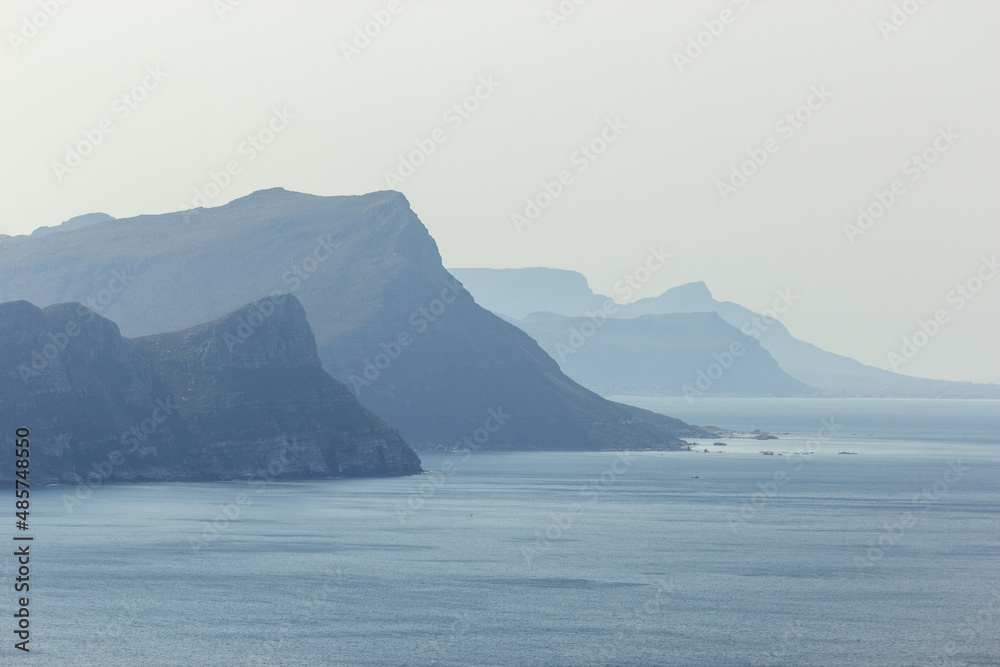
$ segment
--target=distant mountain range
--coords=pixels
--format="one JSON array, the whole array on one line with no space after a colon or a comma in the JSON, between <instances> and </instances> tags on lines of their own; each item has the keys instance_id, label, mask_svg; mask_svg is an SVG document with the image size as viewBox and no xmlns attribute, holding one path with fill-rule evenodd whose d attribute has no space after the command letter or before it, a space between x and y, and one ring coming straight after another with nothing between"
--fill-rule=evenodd
<instances>
[{"instance_id":1,"label":"distant mountain range","mask_svg":"<svg viewBox=\"0 0 1000 667\"><path fill-rule=\"evenodd\" d=\"M24 300L42 306L76 300L118 324L125 336L138 337L193 327L268 296L290 293L300 301L314 333L322 367L352 391L361 403L390 424L415 448L548 449L675 449L683 446L682 437L704 435L708 432L662 415L605 400L567 377L530 336L476 304L470 294L443 267L436 245L401 193L383 191L361 196L321 197L275 189L257 192L220 207L116 220L96 214L32 235L0 239L0 301Z\"/></svg>"},{"instance_id":2,"label":"distant mountain range","mask_svg":"<svg viewBox=\"0 0 1000 667\"><path fill-rule=\"evenodd\" d=\"M510 320L539 342L543 349L556 359L567 374L582 384L604 395L686 395L692 398L703 395L730 396L760 395L775 396L817 396L823 393L787 375L757 341L741 333L714 313L646 315L633 319L593 317L570 317L548 313L534 313L521 320Z\"/></svg>"},{"instance_id":3,"label":"distant mountain range","mask_svg":"<svg viewBox=\"0 0 1000 667\"><path fill-rule=\"evenodd\" d=\"M0 436L4 454L0 479L11 480L14 426L27 428L31 431L31 482L87 482L91 486L107 481L386 476L420 473L420 460L392 427L360 405L348 391L321 369L314 338L300 303L292 296L253 303L212 322L185 331L124 340L115 324L78 303L63 303L42 309L23 301L0 304L0 405L9 426Z\"/></svg>"},{"instance_id":4,"label":"distant mountain range","mask_svg":"<svg viewBox=\"0 0 1000 667\"><path fill-rule=\"evenodd\" d=\"M705 370L707 357L724 351L726 340L718 338L717 323L688 321L686 337L688 353L679 355L677 338L680 320L647 320L648 316L714 313L736 330L728 333L750 351L756 342L799 387L780 380L759 355L748 354L703 392L756 396L779 395L815 395L817 389L824 395L845 397L1000 398L1000 386L916 378L879 369L794 338L781 323L732 302L716 301L703 281L675 287L663 294L616 307L613 318L632 321L605 325L578 354L569 355L561 362L567 374L589 387L607 394L683 394ZM610 298L593 293L582 274L572 271L543 268L509 269L466 268L449 270L467 287L481 306L500 314L530 334L551 354L557 341L567 337L573 322L557 322L553 317L579 318L602 309ZM552 315L531 315L541 311ZM696 326L706 327L699 334Z\"/></svg>"}]
</instances>

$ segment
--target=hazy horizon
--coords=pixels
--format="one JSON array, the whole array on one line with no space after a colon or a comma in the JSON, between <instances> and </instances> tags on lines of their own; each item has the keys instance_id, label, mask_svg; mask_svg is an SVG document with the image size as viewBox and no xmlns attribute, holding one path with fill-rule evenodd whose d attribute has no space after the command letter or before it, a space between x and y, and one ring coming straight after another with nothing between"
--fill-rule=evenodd
<instances>
[{"instance_id":1,"label":"hazy horizon","mask_svg":"<svg viewBox=\"0 0 1000 667\"><path fill-rule=\"evenodd\" d=\"M912 376L979 382L1000 379L998 288L986 267L1000 245L993 163L1000 140L995 119L1000 93L988 83L1000 60L992 29L1000 23L1000 6L983 2L927 3L893 26L894 3L688 2L587 2L562 17L559 2L242 2L79 2L64 4L33 31L26 27L41 10L38 1L3 3L0 20L5 36L0 73L12 99L26 101L31 115L13 103L0 112L8 127L0 234L18 235L98 210L119 218L222 204L259 189L275 187L321 195L352 195L393 188L405 194L439 246L445 266L504 268L541 266L579 271L597 293L612 294L615 282L642 266L652 246L672 255L631 300L657 295L674 286L704 280L715 297L761 312L782 288L800 297L781 321L797 338L891 371L889 357L941 309L948 319L913 359L893 370ZM859 206L877 212L879 203L887 210L865 229L857 225ZM72 167L67 150L93 140L93 150ZM963 298L955 286L978 280L982 290ZM543 202L553 200L533 221L525 199ZM745 182L730 180L733 168L749 160ZM579 147L592 141L607 148L591 159ZM420 150L412 174L399 164ZM356 35L375 20L368 42ZM687 41L702 39L701 53Z\"/></svg>"}]
</instances>

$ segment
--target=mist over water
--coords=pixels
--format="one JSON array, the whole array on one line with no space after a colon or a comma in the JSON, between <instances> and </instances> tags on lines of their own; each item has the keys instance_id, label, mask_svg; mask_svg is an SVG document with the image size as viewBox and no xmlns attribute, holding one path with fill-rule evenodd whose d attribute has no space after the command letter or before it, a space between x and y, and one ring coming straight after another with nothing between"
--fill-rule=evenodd
<instances>
[{"instance_id":1,"label":"mist over water","mask_svg":"<svg viewBox=\"0 0 1000 667\"><path fill-rule=\"evenodd\" d=\"M1000 572L995 564L997 500L996 402L767 400L743 401L748 414L736 414L728 403L699 402L685 415L679 398L669 409L693 421L712 414L790 434L771 441L728 440L724 453L521 453L421 454L426 475L411 478L273 483L232 521L223 512L246 487L241 483L120 485L98 488L83 507L67 515L61 499L67 487L50 487L37 495L38 578L46 584L37 601L38 648L28 662L41 665L428 664L834 665L995 664L1000 658L997 625ZM793 451L813 439L818 420L832 415L853 431L824 440L819 451L796 460ZM762 457L760 449L791 454ZM216 537L200 541L210 525Z\"/></svg>"}]
</instances>

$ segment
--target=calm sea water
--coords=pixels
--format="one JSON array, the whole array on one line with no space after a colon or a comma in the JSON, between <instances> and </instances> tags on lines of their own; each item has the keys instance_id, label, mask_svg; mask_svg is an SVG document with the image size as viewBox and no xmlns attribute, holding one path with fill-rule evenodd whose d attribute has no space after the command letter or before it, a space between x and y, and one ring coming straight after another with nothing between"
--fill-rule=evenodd
<instances>
[{"instance_id":1,"label":"calm sea water","mask_svg":"<svg viewBox=\"0 0 1000 667\"><path fill-rule=\"evenodd\" d=\"M703 442L710 453L603 453L423 454L424 467L434 473L411 478L297 483L123 485L99 488L70 513L63 503L67 487L51 487L33 495L32 650L28 660L14 654L9 611L0 663L50 665L417 665L517 664L550 665L1000 665L1000 403L987 401L730 400L622 399L699 423L782 432L779 441L729 440L724 448ZM10 611L15 593L6 585L0 605ZM4 579L13 577L9 552L2 559ZM819 431L831 418L840 431Z\"/></svg>"}]
</instances>

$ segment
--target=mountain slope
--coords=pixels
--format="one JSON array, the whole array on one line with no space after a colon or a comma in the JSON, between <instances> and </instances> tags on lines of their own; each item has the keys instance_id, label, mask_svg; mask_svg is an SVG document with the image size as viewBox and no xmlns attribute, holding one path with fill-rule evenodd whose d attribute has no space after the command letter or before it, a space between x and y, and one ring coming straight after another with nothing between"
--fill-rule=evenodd
<instances>
[{"instance_id":1,"label":"mountain slope","mask_svg":"<svg viewBox=\"0 0 1000 667\"><path fill-rule=\"evenodd\" d=\"M847 357L826 351L793 337L780 322L766 319L739 304L716 301L703 281L677 286L659 296L646 298L620 307L614 317L633 318L645 315L703 312L716 312L724 320L744 333L757 338L761 346L771 354L785 373L802 382L836 396L942 398L1000 398L1000 387L984 384L942 381L908 376L865 365ZM547 310L566 316L582 316L586 314L579 304L605 298L592 292L581 274L557 269L457 269L457 275L468 275L476 298L485 308L506 314ZM560 298L562 307L554 308L550 305ZM572 285L575 293L567 292Z\"/></svg>"},{"instance_id":2,"label":"mountain slope","mask_svg":"<svg viewBox=\"0 0 1000 667\"><path fill-rule=\"evenodd\" d=\"M317 476L358 477L412 474L420 471L419 459L394 430L358 403L346 388L322 370L314 338L301 303L293 296L258 301L211 322L180 332L145 337L133 341L153 362L155 372L162 377L178 404L178 413L202 446L191 454L203 475L250 476L262 467L279 466L284 474L299 477Z\"/></svg>"},{"instance_id":3,"label":"mountain slope","mask_svg":"<svg viewBox=\"0 0 1000 667\"><path fill-rule=\"evenodd\" d=\"M394 430L357 403L347 390L321 369L313 339L300 303L288 296L263 318L260 303L249 305L214 322L185 331L132 340L122 338L116 325L79 304L58 304L42 310L26 302L0 304L0 404L5 418L32 431L31 473L35 481L79 481L97 474L97 479L126 480L226 479L261 476L282 477L373 476L419 473L419 460ZM226 334L255 319L262 319L250 335L237 344L226 340ZM6 465L0 477L10 480L12 467ZM7 445L12 433L1 435ZM7 459L13 447L4 449Z\"/></svg>"},{"instance_id":4,"label":"mountain slope","mask_svg":"<svg viewBox=\"0 0 1000 667\"><path fill-rule=\"evenodd\" d=\"M713 313L646 315L633 319L572 318L550 313L535 313L521 320L510 320L540 343L570 377L603 395L730 395L809 396L821 393L785 374L771 356L752 338L743 334Z\"/></svg>"},{"instance_id":5,"label":"mountain slope","mask_svg":"<svg viewBox=\"0 0 1000 667\"><path fill-rule=\"evenodd\" d=\"M533 313L540 312L569 315L582 315L588 310L599 310L607 298L591 292L585 277L581 274L573 271L538 268L510 269L452 268L448 271L459 280L481 305L495 313L521 320Z\"/></svg>"},{"instance_id":6,"label":"mountain slope","mask_svg":"<svg viewBox=\"0 0 1000 667\"><path fill-rule=\"evenodd\" d=\"M960 398L1000 398L1000 388L968 382L952 382L907 376L863 364L851 358L826 351L792 336L780 321L766 318L738 304L716 301L702 281L673 288L659 296L640 300L623 308L622 317L638 317L649 313L716 312L729 324L758 339L789 375L810 385L839 396L865 397Z\"/></svg>"},{"instance_id":7,"label":"mountain slope","mask_svg":"<svg viewBox=\"0 0 1000 667\"><path fill-rule=\"evenodd\" d=\"M33 444L30 453L32 482L78 481L97 473L97 479L160 479L173 470L175 478L198 477L190 459L184 454L195 442L171 406L169 391L153 371L151 362L122 337L113 323L76 304L58 304L42 310L24 301L0 304L0 410L6 423L0 439L3 450L0 479L13 479L13 437L15 428L29 428Z\"/></svg>"},{"instance_id":8,"label":"mountain slope","mask_svg":"<svg viewBox=\"0 0 1000 667\"><path fill-rule=\"evenodd\" d=\"M407 441L418 448L454 447L479 433L478 447L501 449L575 449L666 448L682 446L679 438L701 432L677 420L605 400L569 379L529 336L478 306L466 290L444 269L435 243L401 194L389 191L349 197L320 197L274 189L255 193L218 208L110 221L80 229L6 240L0 247L0 298L49 303L77 299L115 320L129 337L179 329L212 319L263 296L291 292L302 302L315 334L323 367L355 392L362 404L398 428ZM493 412L511 416L483 437Z\"/></svg>"}]
</instances>

